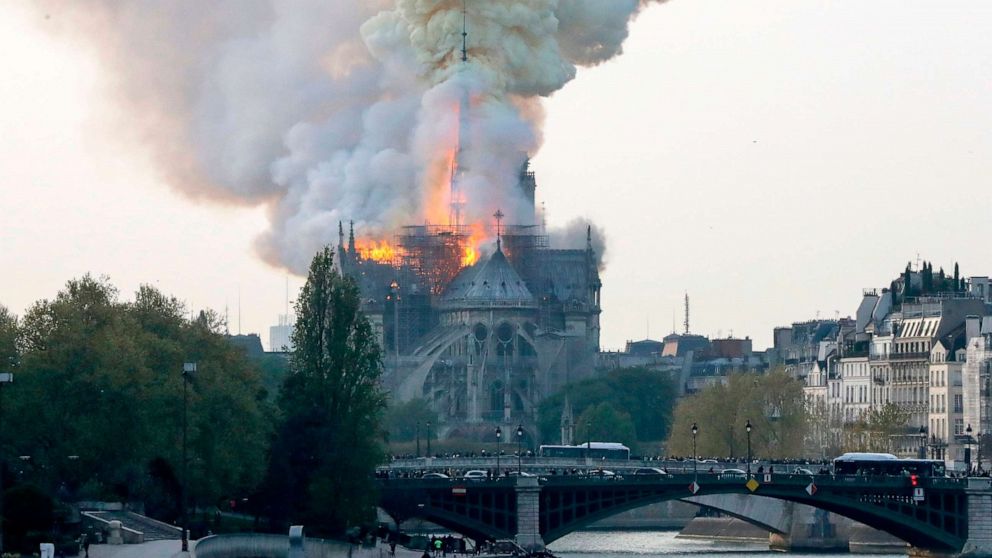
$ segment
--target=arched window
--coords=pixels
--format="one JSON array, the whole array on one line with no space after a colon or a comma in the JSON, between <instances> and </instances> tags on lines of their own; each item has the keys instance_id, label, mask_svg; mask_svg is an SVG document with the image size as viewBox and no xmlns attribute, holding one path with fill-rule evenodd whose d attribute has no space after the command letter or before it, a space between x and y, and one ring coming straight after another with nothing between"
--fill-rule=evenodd
<instances>
[{"instance_id":1,"label":"arched window","mask_svg":"<svg viewBox=\"0 0 992 558\"><path fill-rule=\"evenodd\" d=\"M503 412L502 411L504 407L504 384L500 381L496 381L491 384L490 391L490 410Z\"/></svg>"}]
</instances>

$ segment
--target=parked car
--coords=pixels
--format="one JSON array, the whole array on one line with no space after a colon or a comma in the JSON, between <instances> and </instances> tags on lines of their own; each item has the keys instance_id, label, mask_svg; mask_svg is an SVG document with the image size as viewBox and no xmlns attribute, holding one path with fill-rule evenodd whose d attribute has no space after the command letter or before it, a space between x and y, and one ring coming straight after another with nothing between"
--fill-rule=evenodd
<instances>
[{"instance_id":1,"label":"parked car","mask_svg":"<svg viewBox=\"0 0 992 558\"><path fill-rule=\"evenodd\" d=\"M596 469L588 472L587 475L594 478L611 479L615 478L617 475L613 472L608 470L600 469Z\"/></svg>"},{"instance_id":2,"label":"parked car","mask_svg":"<svg viewBox=\"0 0 992 558\"><path fill-rule=\"evenodd\" d=\"M807 475L811 476L815 474L813 471L807 468L797 467L793 472L794 475Z\"/></svg>"},{"instance_id":3,"label":"parked car","mask_svg":"<svg viewBox=\"0 0 992 558\"><path fill-rule=\"evenodd\" d=\"M639 476L650 476L667 477L671 477L672 475L666 471L660 468L654 467L643 467L635 470L632 474Z\"/></svg>"},{"instance_id":4,"label":"parked car","mask_svg":"<svg viewBox=\"0 0 992 558\"><path fill-rule=\"evenodd\" d=\"M435 472L431 472L423 475L423 479L450 479L450 477L443 473Z\"/></svg>"},{"instance_id":5,"label":"parked car","mask_svg":"<svg viewBox=\"0 0 992 558\"><path fill-rule=\"evenodd\" d=\"M733 479L746 480L747 476L746 472L740 469L725 469L719 472L719 479Z\"/></svg>"},{"instance_id":6,"label":"parked car","mask_svg":"<svg viewBox=\"0 0 992 558\"><path fill-rule=\"evenodd\" d=\"M468 470L462 477L467 480L480 481L486 480L490 477L487 472L483 470Z\"/></svg>"},{"instance_id":7,"label":"parked car","mask_svg":"<svg viewBox=\"0 0 992 558\"><path fill-rule=\"evenodd\" d=\"M535 477L536 475L529 473L525 471L510 470L505 474L508 476L532 477Z\"/></svg>"}]
</instances>

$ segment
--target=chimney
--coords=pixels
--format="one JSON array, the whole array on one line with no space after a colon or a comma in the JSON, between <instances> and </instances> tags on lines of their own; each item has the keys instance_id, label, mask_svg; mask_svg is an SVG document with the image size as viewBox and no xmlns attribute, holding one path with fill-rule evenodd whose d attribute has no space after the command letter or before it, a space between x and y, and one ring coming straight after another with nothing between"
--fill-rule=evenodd
<instances>
[{"instance_id":1,"label":"chimney","mask_svg":"<svg viewBox=\"0 0 992 558\"><path fill-rule=\"evenodd\" d=\"M966 330L965 328L966 337L966 341L969 341L974 338L980 336L981 332L981 321L979 316L975 315L969 315L965 317Z\"/></svg>"}]
</instances>

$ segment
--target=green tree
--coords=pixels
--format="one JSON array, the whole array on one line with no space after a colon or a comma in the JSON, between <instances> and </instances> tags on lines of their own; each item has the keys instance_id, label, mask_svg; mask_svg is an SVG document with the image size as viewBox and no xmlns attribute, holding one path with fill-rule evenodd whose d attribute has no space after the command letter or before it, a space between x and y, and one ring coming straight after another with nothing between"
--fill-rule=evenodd
<instances>
[{"instance_id":1,"label":"green tree","mask_svg":"<svg viewBox=\"0 0 992 558\"><path fill-rule=\"evenodd\" d=\"M8 311L6 307L0 304L0 372L7 372L11 371L16 367L18 360L17 342L18 332L18 322L16 317Z\"/></svg>"},{"instance_id":2,"label":"green tree","mask_svg":"<svg viewBox=\"0 0 992 558\"><path fill-rule=\"evenodd\" d=\"M745 425L748 420L752 423L751 443L753 456L769 458L789 458L803 455L808 422L808 414L801 384L780 369L764 374L731 374L725 383L717 382L689 397L683 398L676 408L668 450L670 454L687 456L692 454L691 424L696 423L699 430L697 438L697 455L712 457L740 457L746 454L747 436Z\"/></svg>"},{"instance_id":3,"label":"green tree","mask_svg":"<svg viewBox=\"0 0 992 558\"><path fill-rule=\"evenodd\" d=\"M607 402L603 402L586 408L577 419L576 430L576 444L594 441L601 442L620 442L627 446L633 451L637 452L637 440L634 423L629 413L617 410L614 406Z\"/></svg>"},{"instance_id":4,"label":"green tree","mask_svg":"<svg viewBox=\"0 0 992 558\"><path fill-rule=\"evenodd\" d=\"M863 414L861 418L848 428L845 443L847 451L892 452L891 441L893 436L904 433L909 418L907 413L895 404L888 403L884 405L873 407Z\"/></svg>"},{"instance_id":5,"label":"green tree","mask_svg":"<svg viewBox=\"0 0 992 558\"><path fill-rule=\"evenodd\" d=\"M664 440L668 435L674 403L677 396L676 385L667 374L643 368L624 368L610 371L603 376L566 385L559 393L542 401L539 407L539 426L543 440L558 443L560 434L560 421L566 395L577 417L589 407L605 401L613 404L616 408L625 410L630 416L634 424L637 440L642 441ZM616 441L605 439L599 441Z\"/></svg>"},{"instance_id":6,"label":"green tree","mask_svg":"<svg viewBox=\"0 0 992 558\"><path fill-rule=\"evenodd\" d=\"M416 438L419 426L421 438L426 436L426 425L429 421L434 424L438 424L437 415L430 407L426 399L416 398L405 402L396 402L390 405L385 415L384 423L390 442L409 442Z\"/></svg>"},{"instance_id":7,"label":"green tree","mask_svg":"<svg viewBox=\"0 0 992 558\"><path fill-rule=\"evenodd\" d=\"M386 400L379 383L382 372L382 355L371 325L361 312L358 286L349 278L342 277L334 267L332 249L326 248L312 260L308 277L296 304L297 321L293 334L294 349L290 362L290 372L283 386L279 403L283 417L272 451L269 475L268 492L276 519L302 522L318 532L337 536L350 526L369 521L376 502L370 472L384 457L380 428Z\"/></svg>"},{"instance_id":8,"label":"green tree","mask_svg":"<svg viewBox=\"0 0 992 558\"><path fill-rule=\"evenodd\" d=\"M145 500L148 511L170 521L176 518L176 471L181 470L182 362L196 360L199 369L190 386L189 409L190 437L190 486L194 501L212 504L224 497L253 491L264 470L268 422L257 373L236 349L231 347L208 314L191 324L181 303L147 286L141 287L132 302L119 301L117 290L106 280L88 276L70 281L53 300L40 300L27 311L17 334L21 350L18 379L13 389L7 390L11 446L38 465L35 481L51 494L65 481L72 497Z\"/></svg>"}]
</instances>

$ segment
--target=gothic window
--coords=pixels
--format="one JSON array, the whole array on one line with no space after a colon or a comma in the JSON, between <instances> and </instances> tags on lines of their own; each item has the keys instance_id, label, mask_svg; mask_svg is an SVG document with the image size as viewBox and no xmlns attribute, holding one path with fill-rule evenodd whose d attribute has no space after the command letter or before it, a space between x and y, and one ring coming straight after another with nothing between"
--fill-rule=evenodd
<instances>
[{"instance_id":1,"label":"gothic window","mask_svg":"<svg viewBox=\"0 0 992 558\"><path fill-rule=\"evenodd\" d=\"M504 384L500 381L496 381L491 384L490 391L490 409L493 411L502 411L504 407Z\"/></svg>"}]
</instances>

